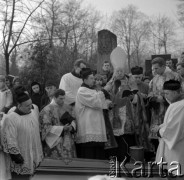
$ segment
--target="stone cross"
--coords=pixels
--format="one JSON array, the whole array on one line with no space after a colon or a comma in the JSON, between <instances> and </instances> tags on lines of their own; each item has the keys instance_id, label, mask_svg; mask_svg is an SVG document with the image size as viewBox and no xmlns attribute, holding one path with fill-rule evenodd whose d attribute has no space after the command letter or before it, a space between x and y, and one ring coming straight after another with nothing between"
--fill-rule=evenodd
<instances>
[{"instance_id":1,"label":"stone cross","mask_svg":"<svg viewBox=\"0 0 184 180\"><path fill-rule=\"evenodd\" d=\"M104 30L106 29L99 31L98 34L98 47L97 64L97 73L100 73L102 70L102 66L104 62L105 61L109 61L110 63L110 55L113 49L117 47L117 36L108 30Z\"/></svg>"}]
</instances>

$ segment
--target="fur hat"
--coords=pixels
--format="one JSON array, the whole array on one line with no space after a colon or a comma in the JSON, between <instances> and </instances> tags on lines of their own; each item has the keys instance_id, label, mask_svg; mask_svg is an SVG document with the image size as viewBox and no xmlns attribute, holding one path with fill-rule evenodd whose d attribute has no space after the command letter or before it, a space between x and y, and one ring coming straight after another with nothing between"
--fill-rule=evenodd
<instances>
[{"instance_id":1,"label":"fur hat","mask_svg":"<svg viewBox=\"0 0 184 180\"><path fill-rule=\"evenodd\" d=\"M173 80L168 80L170 81L166 81L163 86L163 87L164 90L168 90L175 91L180 89L181 87L181 85L179 81Z\"/></svg>"},{"instance_id":2,"label":"fur hat","mask_svg":"<svg viewBox=\"0 0 184 180\"><path fill-rule=\"evenodd\" d=\"M134 66L136 67L131 68L131 71L132 75L138 75L143 74L143 68L138 66Z\"/></svg>"},{"instance_id":3,"label":"fur hat","mask_svg":"<svg viewBox=\"0 0 184 180\"><path fill-rule=\"evenodd\" d=\"M24 102L30 99L30 96L27 94L25 93L21 93L16 96L16 100L19 104L20 103Z\"/></svg>"},{"instance_id":4,"label":"fur hat","mask_svg":"<svg viewBox=\"0 0 184 180\"><path fill-rule=\"evenodd\" d=\"M14 92L16 95L24 93L26 91L27 91L25 87L21 85L18 86L14 88Z\"/></svg>"}]
</instances>

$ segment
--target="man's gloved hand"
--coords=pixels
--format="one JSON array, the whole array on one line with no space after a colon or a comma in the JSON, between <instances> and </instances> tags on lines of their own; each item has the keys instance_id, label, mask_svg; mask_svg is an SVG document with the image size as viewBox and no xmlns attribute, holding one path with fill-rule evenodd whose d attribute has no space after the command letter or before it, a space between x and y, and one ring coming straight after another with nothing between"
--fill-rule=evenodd
<instances>
[{"instance_id":1,"label":"man's gloved hand","mask_svg":"<svg viewBox=\"0 0 184 180\"><path fill-rule=\"evenodd\" d=\"M13 161L17 164L23 164L24 162L24 160L21 154L10 154L10 156L12 160Z\"/></svg>"}]
</instances>

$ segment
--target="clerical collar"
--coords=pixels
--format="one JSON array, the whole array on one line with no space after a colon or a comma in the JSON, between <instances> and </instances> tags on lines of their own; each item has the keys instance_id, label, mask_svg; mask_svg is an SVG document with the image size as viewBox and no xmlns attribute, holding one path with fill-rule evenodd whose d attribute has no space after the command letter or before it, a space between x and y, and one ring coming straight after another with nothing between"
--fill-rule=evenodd
<instances>
[{"instance_id":1,"label":"clerical collar","mask_svg":"<svg viewBox=\"0 0 184 180\"><path fill-rule=\"evenodd\" d=\"M16 108L14 112L21 116L26 115L31 113L32 112L28 113L25 113L21 111L17 108Z\"/></svg>"},{"instance_id":2,"label":"clerical collar","mask_svg":"<svg viewBox=\"0 0 184 180\"><path fill-rule=\"evenodd\" d=\"M81 78L81 75L76 73L75 70L72 70L71 74L76 77L79 78Z\"/></svg>"},{"instance_id":3,"label":"clerical collar","mask_svg":"<svg viewBox=\"0 0 184 180\"><path fill-rule=\"evenodd\" d=\"M81 87L85 87L90 89L94 89L95 88L91 87L83 82L81 86Z\"/></svg>"}]
</instances>

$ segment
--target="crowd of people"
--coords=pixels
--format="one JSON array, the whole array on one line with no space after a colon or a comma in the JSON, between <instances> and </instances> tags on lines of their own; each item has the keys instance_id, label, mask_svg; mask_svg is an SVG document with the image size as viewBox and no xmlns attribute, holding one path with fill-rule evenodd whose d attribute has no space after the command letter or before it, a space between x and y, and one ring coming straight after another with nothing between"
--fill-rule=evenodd
<instances>
[{"instance_id":1,"label":"crowd of people","mask_svg":"<svg viewBox=\"0 0 184 180\"><path fill-rule=\"evenodd\" d=\"M184 142L184 134L182 130L184 128L184 124L182 120L184 115L184 99L183 95L184 89L184 63L178 63L175 70L171 60L166 61L162 58L158 57L152 60L152 71L153 77L144 76L144 72L143 68L138 66L132 67L130 74L125 74L124 69L120 68L112 70L110 62L106 61L103 64L102 71L98 74L88 66L84 60L80 59L75 61L72 71L62 76L59 85L48 79L43 88L39 82L32 82L29 89L22 85L19 77L14 78L11 86L10 80L3 75L0 75L0 112L1 132L0 155L1 160L0 169L1 179L5 180L10 179L30 179L39 165L42 161L44 157L56 159L69 158L104 159L109 159L110 156L116 156L121 163L126 157L127 161L131 161L131 156L128 149L132 146L140 146L144 147L146 161L154 160L156 156L159 163L161 157L165 158L168 162L177 161L183 165L182 170L184 174L184 161L179 159L184 155L181 147Z\"/></svg>"}]
</instances>

